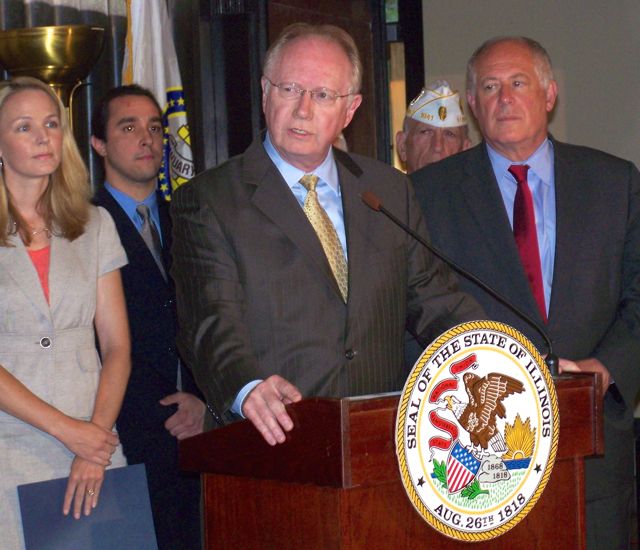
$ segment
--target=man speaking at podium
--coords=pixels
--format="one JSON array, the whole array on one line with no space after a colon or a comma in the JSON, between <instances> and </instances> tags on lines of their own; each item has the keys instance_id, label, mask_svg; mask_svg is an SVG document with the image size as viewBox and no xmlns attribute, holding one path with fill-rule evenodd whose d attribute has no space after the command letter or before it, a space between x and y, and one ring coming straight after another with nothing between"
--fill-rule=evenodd
<instances>
[{"instance_id":1,"label":"man speaking at podium","mask_svg":"<svg viewBox=\"0 0 640 550\"><path fill-rule=\"evenodd\" d=\"M560 359L560 372L598 372L602 375L605 418L605 458L586 461L587 532L588 548L628 548L630 507L633 493L633 453L632 414L640 376L640 173L631 163L596 150L560 143L547 133L548 115L554 107L557 91L548 54L536 41L520 37L492 39L478 48L469 61L467 72L467 98L485 140L480 145L414 173L412 178L435 245L531 316L546 330ZM475 296L491 318L508 323L523 332L545 353L545 342L534 329L474 284L465 282L460 286Z\"/></svg>"},{"instance_id":2,"label":"man speaking at podium","mask_svg":"<svg viewBox=\"0 0 640 550\"><path fill-rule=\"evenodd\" d=\"M333 149L330 145L351 120L360 103L361 62L353 39L338 27L298 24L288 27L267 52L262 80L263 106L267 129L242 155L204 173L179 188L171 204L174 218L173 274L176 280L181 346L192 364L198 383L221 423L237 414L249 418L269 444L281 443L293 425L284 405L309 396L348 396L400 390L404 382L403 339L405 324L425 343L454 324L484 316L473 299L457 291L456 281L447 268L391 222L361 202L360 194L369 190L406 223L426 237L424 221L407 177L381 162Z\"/></svg>"}]
</instances>

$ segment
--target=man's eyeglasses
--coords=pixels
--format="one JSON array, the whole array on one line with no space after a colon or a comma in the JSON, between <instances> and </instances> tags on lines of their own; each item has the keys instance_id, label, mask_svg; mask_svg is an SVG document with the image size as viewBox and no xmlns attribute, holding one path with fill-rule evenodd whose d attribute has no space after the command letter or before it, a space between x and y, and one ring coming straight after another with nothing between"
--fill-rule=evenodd
<instances>
[{"instance_id":1,"label":"man's eyeglasses","mask_svg":"<svg viewBox=\"0 0 640 550\"><path fill-rule=\"evenodd\" d=\"M308 93L313 101L319 105L327 106L334 105L337 99L350 96L353 93L348 93L342 95L333 90L325 88L318 88L311 90L304 89L295 83L273 83L270 79L265 76L265 79L273 86L277 88L279 96L284 99L289 100L297 99Z\"/></svg>"}]
</instances>

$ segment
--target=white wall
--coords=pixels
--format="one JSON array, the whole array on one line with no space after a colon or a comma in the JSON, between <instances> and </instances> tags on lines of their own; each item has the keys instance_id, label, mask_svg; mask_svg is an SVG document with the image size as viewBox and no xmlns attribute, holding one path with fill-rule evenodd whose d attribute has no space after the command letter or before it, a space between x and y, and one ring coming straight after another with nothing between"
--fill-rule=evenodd
<instances>
[{"instance_id":1,"label":"white wall","mask_svg":"<svg viewBox=\"0 0 640 550\"><path fill-rule=\"evenodd\" d=\"M488 38L498 35L523 34L538 40L548 51L559 78L559 103L550 129L557 139L598 148L631 160L640 166L640 4L637 0L496 0L449 0L442 2L423 0L425 55L425 72L428 80L447 75L463 90L466 63L473 50Z\"/></svg>"}]
</instances>

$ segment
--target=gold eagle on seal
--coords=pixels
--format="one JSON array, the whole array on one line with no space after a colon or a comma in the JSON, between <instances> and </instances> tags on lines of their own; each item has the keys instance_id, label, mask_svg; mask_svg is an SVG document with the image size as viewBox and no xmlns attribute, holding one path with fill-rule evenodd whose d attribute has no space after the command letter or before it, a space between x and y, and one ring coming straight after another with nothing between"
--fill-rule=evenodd
<instances>
[{"instance_id":1,"label":"gold eagle on seal","mask_svg":"<svg viewBox=\"0 0 640 550\"><path fill-rule=\"evenodd\" d=\"M453 396L445 397L448 409L452 410L462 428L469 432L471 443L485 451L490 444L492 449L497 452L505 451L506 447L503 436L497 429L497 417L504 418L506 414L506 410L503 401L507 396L524 391L524 386L520 381L506 375L493 372L482 378L472 373L464 373L463 380L469 403L463 403Z\"/></svg>"}]
</instances>

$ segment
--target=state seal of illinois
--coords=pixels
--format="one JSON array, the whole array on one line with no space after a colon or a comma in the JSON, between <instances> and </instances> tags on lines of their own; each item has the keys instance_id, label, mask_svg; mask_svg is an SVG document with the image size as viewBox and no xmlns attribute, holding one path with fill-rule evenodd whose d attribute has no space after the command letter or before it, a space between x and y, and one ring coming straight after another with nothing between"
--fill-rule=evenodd
<instances>
[{"instance_id":1,"label":"state seal of illinois","mask_svg":"<svg viewBox=\"0 0 640 550\"><path fill-rule=\"evenodd\" d=\"M523 519L539 499L550 477L556 454L559 429L558 404L554 384L542 357L528 339L508 325L489 321L476 321L457 326L443 334L428 347L414 366L401 395L396 424L396 448L402 483L415 509L431 526L449 537L464 541L483 541L502 535Z\"/></svg>"}]
</instances>

